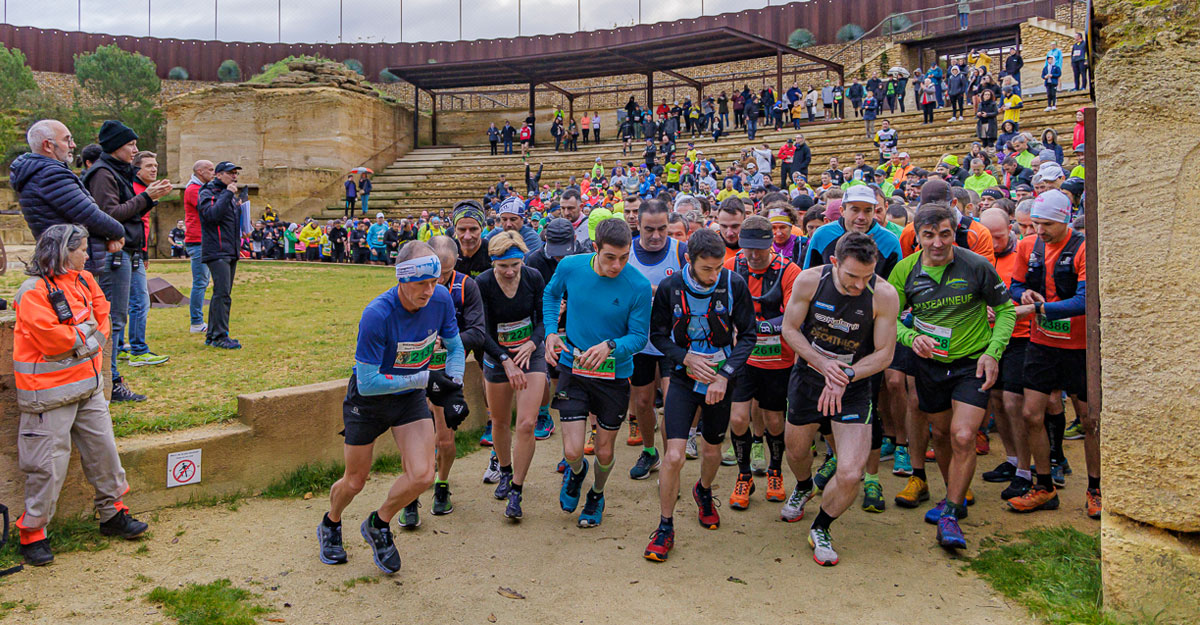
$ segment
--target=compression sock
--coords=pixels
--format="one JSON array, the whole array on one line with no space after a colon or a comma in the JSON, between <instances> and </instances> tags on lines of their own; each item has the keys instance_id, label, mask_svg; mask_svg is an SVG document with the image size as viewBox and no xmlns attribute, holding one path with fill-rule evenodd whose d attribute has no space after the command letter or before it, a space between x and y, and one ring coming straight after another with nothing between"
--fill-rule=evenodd
<instances>
[{"instance_id":1,"label":"compression sock","mask_svg":"<svg viewBox=\"0 0 1200 625\"><path fill-rule=\"evenodd\" d=\"M836 517L830 515L821 507L810 529L815 529L828 530L830 525Z\"/></svg>"},{"instance_id":2,"label":"compression sock","mask_svg":"<svg viewBox=\"0 0 1200 625\"><path fill-rule=\"evenodd\" d=\"M371 526L377 529L384 529L389 527L389 523L382 520L379 515L377 511L371 513L370 520Z\"/></svg>"},{"instance_id":3,"label":"compression sock","mask_svg":"<svg viewBox=\"0 0 1200 625\"><path fill-rule=\"evenodd\" d=\"M607 465L600 464L597 460L595 464L594 483L592 490L598 494L603 493L605 485L615 463L615 459Z\"/></svg>"},{"instance_id":4,"label":"compression sock","mask_svg":"<svg viewBox=\"0 0 1200 625\"><path fill-rule=\"evenodd\" d=\"M751 474L751 448L753 441L753 437L748 429L741 434L733 434L731 440L737 460L738 469L741 474Z\"/></svg>"},{"instance_id":5,"label":"compression sock","mask_svg":"<svg viewBox=\"0 0 1200 625\"><path fill-rule=\"evenodd\" d=\"M797 489L802 492L807 491L811 491L813 488L813 482L811 477L804 480L797 480Z\"/></svg>"},{"instance_id":6,"label":"compression sock","mask_svg":"<svg viewBox=\"0 0 1200 625\"><path fill-rule=\"evenodd\" d=\"M1065 413L1057 414L1046 414L1045 419L1045 424L1051 448L1051 461L1055 463L1061 462L1064 458L1062 446L1066 426L1065 417Z\"/></svg>"},{"instance_id":7,"label":"compression sock","mask_svg":"<svg viewBox=\"0 0 1200 625\"><path fill-rule=\"evenodd\" d=\"M780 471L781 469L786 447L784 435L782 432L777 435L767 432L767 443L769 450L770 457L769 462L769 469L773 471Z\"/></svg>"},{"instance_id":8,"label":"compression sock","mask_svg":"<svg viewBox=\"0 0 1200 625\"><path fill-rule=\"evenodd\" d=\"M322 521L323 525L327 527L333 528L341 526L341 522L334 522L329 519L328 513L326 513Z\"/></svg>"},{"instance_id":9,"label":"compression sock","mask_svg":"<svg viewBox=\"0 0 1200 625\"><path fill-rule=\"evenodd\" d=\"M924 468L913 468L913 477L917 477L924 481L927 481L926 472Z\"/></svg>"},{"instance_id":10,"label":"compression sock","mask_svg":"<svg viewBox=\"0 0 1200 625\"><path fill-rule=\"evenodd\" d=\"M1094 476L1088 475L1088 490L1100 490L1100 476Z\"/></svg>"},{"instance_id":11,"label":"compression sock","mask_svg":"<svg viewBox=\"0 0 1200 625\"><path fill-rule=\"evenodd\" d=\"M567 464L574 475L578 475L583 469L584 463L582 456L574 460L566 459Z\"/></svg>"},{"instance_id":12,"label":"compression sock","mask_svg":"<svg viewBox=\"0 0 1200 625\"><path fill-rule=\"evenodd\" d=\"M651 446L644 446L643 451L652 457L657 457L657 451L655 447Z\"/></svg>"}]
</instances>

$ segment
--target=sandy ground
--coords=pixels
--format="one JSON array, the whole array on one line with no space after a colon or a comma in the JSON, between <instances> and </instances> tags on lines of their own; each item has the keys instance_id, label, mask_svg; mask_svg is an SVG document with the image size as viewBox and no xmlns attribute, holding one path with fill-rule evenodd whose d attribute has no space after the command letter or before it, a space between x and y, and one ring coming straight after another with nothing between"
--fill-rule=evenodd
<instances>
[{"instance_id":1,"label":"sandy ground","mask_svg":"<svg viewBox=\"0 0 1200 625\"><path fill-rule=\"evenodd\" d=\"M557 507L558 474L554 472L561 446L558 435L540 444L526 487L524 522L512 524L501 516L503 505L479 479L489 454L479 452L458 460L451 480L455 512L445 517L430 516L431 492L423 496L422 528L397 535L404 569L390 578L376 570L357 525L378 503L392 480L376 476L347 512L345 538L351 562L340 566L322 565L316 557L315 527L327 507L326 499L247 500L234 512L223 506L159 510L151 538L93 553L64 554L51 566L0 580L0 598L37 603L34 612L13 611L7 617L11 623L154 623L173 622L142 597L152 588L225 579L262 595L261 602L278 610L267 617L293 623L557 623L704 622L899 624L946 622L958 625L1034 623L1028 613L999 596L934 543L934 528L920 520L927 507L906 511L893 506L890 499L903 485L885 462L883 481L889 508L883 515L863 512L857 503L834 524L832 532L842 563L829 569L814 564L806 542L807 528L820 500L809 503L805 521L787 525L778 519L778 504L765 502L761 484L747 512L721 507L722 525L716 532L699 528L690 495L681 500L676 513L677 543L668 563L645 562L641 554L658 519L656 482L627 479L637 449L620 445L602 527L584 530ZM1062 509L1025 517L1004 511L998 495L1003 485L974 483L978 500L964 526L972 555L981 538L998 533L1013 534L1031 525L1069 523L1091 532L1097 525L1084 517L1082 441L1071 441L1067 452L1076 472L1061 492ZM737 469L724 466L716 481L717 496L726 501ZM980 472L1000 461L998 437L992 455L980 459ZM685 465L684 485L694 482L699 471L698 460ZM380 580L347 588L344 582L362 576ZM935 500L945 492L930 464ZM522 593L524 600L501 597L501 586Z\"/></svg>"}]
</instances>

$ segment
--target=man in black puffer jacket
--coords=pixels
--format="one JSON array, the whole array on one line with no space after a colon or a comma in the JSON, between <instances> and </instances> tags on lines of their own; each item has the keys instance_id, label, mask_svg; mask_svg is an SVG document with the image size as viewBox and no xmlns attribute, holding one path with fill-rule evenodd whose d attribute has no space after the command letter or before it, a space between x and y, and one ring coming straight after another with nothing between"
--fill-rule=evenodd
<instances>
[{"instance_id":1,"label":"man in black puffer jacket","mask_svg":"<svg viewBox=\"0 0 1200 625\"><path fill-rule=\"evenodd\" d=\"M240 245L241 206L244 199L239 199L238 175L241 168L226 160L216 164L214 177L199 190L197 208L202 226L202 248L201 259L208 268L212 277L213 293L210 305L206 344L223 349L241 349L240 343L228 336L231 300L231 291L236 271Z\"/></svg>"},{"instance_id":2,"label":"man in black puffer jacket","mask_svg":"<svg viewBox=\"0 0 1200 625\"><path fill-rule=\"evenodd\" d=\"M98 275L98 267L105 264L107 251L119 252L124 244L124 231L121 224L102 210L87 191L81 181L66 164L72 160L76 145L68 128L58 120L42 120L32 125L26 133L31 152L17 157L10 166L10 185L17 194L23 215L35 239L49 226L61 224L80 224L89 230L89 259L86 269Z\"/></svg>"}]
</instances>

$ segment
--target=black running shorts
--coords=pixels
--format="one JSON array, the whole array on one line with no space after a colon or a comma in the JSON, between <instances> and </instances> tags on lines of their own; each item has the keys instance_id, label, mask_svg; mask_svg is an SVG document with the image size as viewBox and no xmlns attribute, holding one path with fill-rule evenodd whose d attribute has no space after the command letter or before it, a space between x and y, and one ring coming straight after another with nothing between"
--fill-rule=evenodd
<instances>
[{"instance_id":1,"label":"black running shorts","mask_svg":"<svg viewBox=\"0 0 1200 625\"><path fill-rule=\"evenodd\" d=\"M596 414L598 426L610 431L618 430L625 418L630 396L630 384L627 378L610 379L608 380L584 377L574 374L570 368L560 362L557 367L559 371L558 386L553 398L552 407L559 412L561 422L586 420L589 413Z\"/></svg>"},{"instance_id":2,"label":"black running shorts","mask_svg":"<svg viewBox=\"0 0 1200 625\"><path fill-rule=\"evenodd\" d=\"M733 402L737 403L757 400L760 408L765 411L782 412L787 408L787 396L786 392L792 372L792 367L777 369L765 369L752 366L747 364L739 372L730 385L733 396Z\"/></svg>"},{"instance_id":3,"label":"black running shorts","mask_svg":"<svg viewBox=\"0 0 1200 625\"><path fill-rule=\"evenodd\" d=\"M910 347L907 347L897 342L894 352L893 359L888 368L893 369L903 372L907 376L915 376L914 361L917 357Z\"/></svg>"},{"instance_id":4,"label":"black running shorts","mask_svg":"<svg viewBox=\"0 0 1200 625\"><path fill-rule=\"evenodd\" d=\"M728 389L722 401L712 405L706 404L706 395L694 391L696 381L681 374L672 374L664 404L664 435L666 439L687 439L697 408L701 410L700 429L704 439L708 444L719 445L724 441L729 426L732 397Z\"/></svg>"},{"instance_id":5,"label":"black running shorts","mask_svg":"<svg viewBox=\"0 0 1200 625\"><path fill-rule=\"evenodd\" d=\"M824 379L806 375L797 370L791 377L788 388L788 403L787 422L796 426L816 424L823 425L832 422L869 425L876 420L872 410L871 397L871 385L869 380L851 383L843 394L841 412L831 417L822 415L818 407L819 400L825 385Z\"/></svg>"},{"instance_id":6,"label":"black running shorts","mask_svg":"<svg viewBox=\"0 0 1200 625\"><path fill-rule=\"evenodd\" d=\"M1000 362L1000 377L994 388L998 388L1004 391L1018 394L1022 394L1024 390L1025 364L1027 348L1030 343L1029 337L1012 337L1008 344Z\"/></svg>"},{"instance_id":7,"label":"black running shorts","mask_svg":"<svg viewBox=\"0 0 1200 625\"><path fill-rule=\"evenodd\" d=\"M401 393L376 396L362 396L357 393L356 378L352 373L348 386L354 389L353 396L349 390L343 402L343 418L344 428L341 433L345 438L345 445L359 446L371 444L380 436L392 428L409 424L425 419L432 419L432 415L426 402L425 390L418 390Z\"/></svg>"},{"instance_id":8,"label":"black running shorts","mask_svg":"<svg viewBox=\"0 0 1200 625\"><path fill-rule=\"evenodd\" d=\"M1067 349L1051 347L1030 342L1026 350L1024 376L1025 387L1040 393L1049 394L1055 391L1061 390L1083 402L1087 402L1086 349Z\"/></svg>"},{"instance_id":9,"label":"black running shorts","mask_svg":"<svg viewBox=\"0 0 1200 625\"><path fill-rule=\"evenodd\" d=\"M968 357L961 358L949 363L915 356L915 379L919 410L928 413L937 413L951 410L953 400L977 407L987 409L990 392L980 389L986 379L975 376L979 359Z\"/></svg>"},{"instance_id":10,"label":"black running shorts","mask_svg":"<svg viewBox=\"0 0 1200 625\"><path fill-rule=\"evenodd\" d=\"M484 378L486 382L497 384L509 382L504 368L502 364L496 362L489 357L485 356L483 360L483 368ZM528 366L521 370L525 373L547 373L548 366L545 357L545 350L539 346L531 355Z\"/></svg>"},{"instance_id":11,"label":"black running shorts","mask_svg":"<svg viewBox=\"0 0 1200 625\"><path fill-rule=\"evenodd\" d=\"M669 361L665 356L645 354L634 354L633 359L633 372L630 378L630 386L639 387L654 383L660 375L670 375L670 368Z\"/></svg>"}]
</instances>

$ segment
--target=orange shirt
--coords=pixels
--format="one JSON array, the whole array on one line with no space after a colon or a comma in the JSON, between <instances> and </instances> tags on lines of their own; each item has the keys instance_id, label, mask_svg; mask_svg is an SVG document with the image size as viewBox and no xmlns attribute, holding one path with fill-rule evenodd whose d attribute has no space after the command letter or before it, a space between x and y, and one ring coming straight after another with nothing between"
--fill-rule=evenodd
<instances>
[{"instance_id":1,"label":"orange shirt","mask_svg":"<svg viewBox=\"0 0 1200 625\"><path fill-rule=\"evenodd\" d=\"M990 232L978 220L971 220L967 234L967 248L974 252L983 256L991 263L995 265L995 256ZM902 255L906 257L917 251L916 236L913 224L909 223L905 227L900 236Z\"/></svg>"},{"instance_id":2,"label":"orange shirt","mask_svg":"<svg viewBox=\"0 0 1200 625\"><path fill-rule=\"evenodd\" d=\"M759 335L755 351L748 360L748 364L760 369L778 370L790 367L795 363L796 355L781 335ZM773 258L773 266L782 272L780 277L782 294L781 311L789 300L794 282L801 272L800 266L777 254ZM747 285L751 295L759 298L762 294L763 281L762 277L764 272L757 273L750 271ZM734 272L738 255L744 258L744 253L740 252L733 257L727 257L725 267ZM756 300L755 305L756 321L765 320L761 315L760 304ZM781 347L778 355L772 354L771 349L777 342Z\"/></svg>"},{"instance_id":3,"label":"orange shirt","mask_svg":"<svg viewBox=\"0 0 1200 625\"><path fill-rule=\"evenodd\" d=\"M1031 330L1031 342L1046 346L1067 349L1086 349L1086 314L1069 318L1069 332L1062 332L1065 319L1049 323L1056 324L1050 327L1034 320ZM1070 238L1065 236L1061 242L1045 245L1045 290L1044 297L1047 302L1060 301L1056 293L1053 272L1059 257ZM1018 256L1012 278L1024 283L1027 277L1029 260L1032 254L1035 243L1040 237L1030 236L1020 240L1013 255ZM1079 282L1086 282L1085 243L1079 248L1072 262Z\"/></svg>"},{"instance_id":4,"label":"orange shirt","mask_svg":"<svg viewBox=\"0 0 1200 625\"><path fill-rule=\"evenodd\" d=\"M996 257L994 264L1006 287L1011 287L1011 282L1014 270L1016 266L1019 255L1014 248L1010 253ZM1018 318L1012 335L1013 338L1030 338L1031 314L1022 318Z\"/></svg>"}]
</instances>

